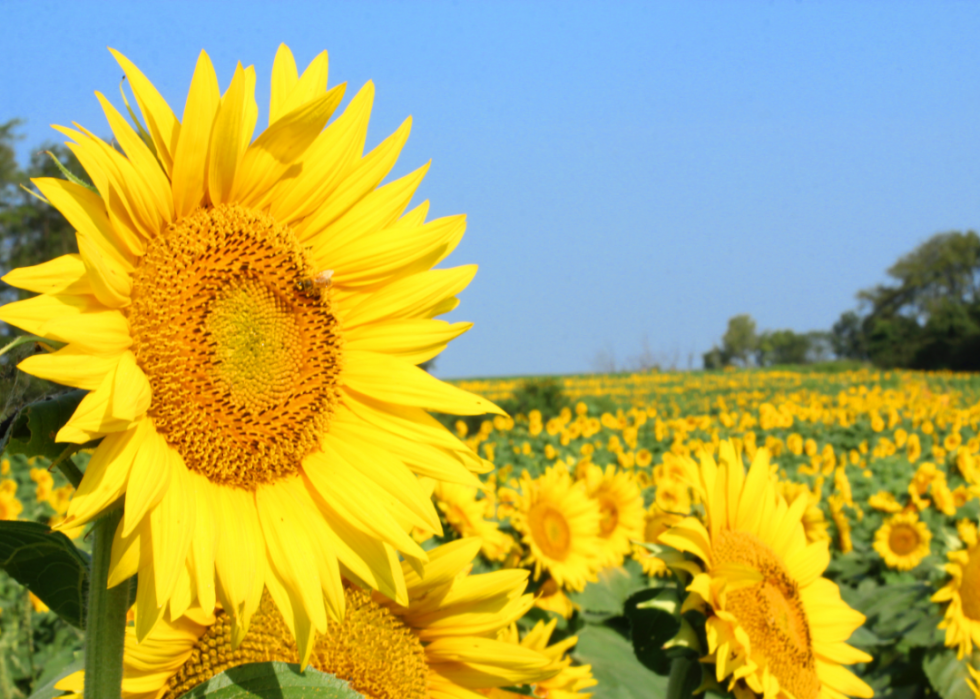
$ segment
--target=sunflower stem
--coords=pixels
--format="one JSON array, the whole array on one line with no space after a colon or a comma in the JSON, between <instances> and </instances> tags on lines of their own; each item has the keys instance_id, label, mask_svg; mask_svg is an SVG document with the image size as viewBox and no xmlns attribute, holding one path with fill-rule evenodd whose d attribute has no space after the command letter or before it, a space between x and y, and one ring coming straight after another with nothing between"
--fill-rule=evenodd
<instances>
[{"instance_id":1,"label":"sunflower stem","mask_svg":"<svg viewBox=\"0 0 980 699\"><path fill-rule=\"evenodd\" d=\"M667 699L689 699L698 685L700 673L692 672L698 664L696 660L686 656L679 656L672 660L666 695Z\"/></svg>"},{"instance_id":2,"label":"sunflower stem","mask_svg":"<svg viewBox=\"0 0 980 699\"><path fill-rule=\"evenodd\" d=\"M95 523L92 559L89 586L89 599L86 618L85 661L85 680L84 699L119 699L121 695L123 650L129 591L129 584L123 583L108 590L107 586L113 537L122 515L122 509L117 509L108 513Z\"/></svg>"}]
</instances>

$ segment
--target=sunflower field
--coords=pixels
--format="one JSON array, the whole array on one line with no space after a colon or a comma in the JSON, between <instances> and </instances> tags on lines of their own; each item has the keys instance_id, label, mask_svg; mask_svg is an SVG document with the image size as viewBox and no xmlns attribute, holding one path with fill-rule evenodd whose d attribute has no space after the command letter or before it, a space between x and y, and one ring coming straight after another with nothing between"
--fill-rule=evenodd
<instances>
[{"instance_id":1,"label":"sunflower field","mask_svg":"<svg viewBox=\"0 0 980 699\"><path fill-rule=\"evenodd\" d=\"M466 231L463 214L428 220L428 200L408 209L429 166L384 184L412 128L410 118L367 154L364 150L375 86L364 84L336 118L347 84L329 87L326 51L300 72L290 49L281 44L273 61L267 127L257 135L256 69L238 64L224 93L207 52L199 54L181 119L134 62L113 50L137 108L122 90L126 114L96 92L113 135L110 143L83 127L56 127L85 172L33 178L31 192L73 228L78 251L4 272L12 301L0 307L0 321L23 332L0 350L3 408L0 436L0 699L268 699L453 699L694 697L798 699L887 696L980 697L980 376L877 371L856 365L815 366L805 370L656 373L443 382L423 368L472 323L442 321L477 270L474 265L440 268Z\"/></svg>"},{"instance_id":2,"label":"sunflower field","mask_svg":"<svg viewBox=\"0 0 980 699\"><path fill-rule=\"evenodd\" d=\"M556 379L459 381L458 385L506 406L538 405L506 417L445 419L460 438L493 467L481 477L483 487L435 483L432 496L445 528L438 540L418 531L415 536L427 550L458 540L480 538L473 572L530 569L534 600L509 633L533 648L557 650L565 669L529 690L541 697L644 697L670 694L679 697L699 687L717 695L746 692L748 674L730 687L733 667L746 666L733 651L726 673L718 659L721 625L709 591L696 604L685 601L701 569L684 538L667 536L690 514L703 514L709 501L692 486L689 466L702 461L763 464L770 486L798 511L806 545L792 555L807 558L840 595L788 612L808 625L824 697L832 681L846 695L884 696L974 697L970 667L980 668L980 566L977 526L980 504L980 377L967 374L858 371L737 371L560 377ZM52 611L37 597L5 575L2 588L2 688L5 698L26 695L72 668L83 638L66 610ZM19 454L3 458L0 507L4 519L56 524L64 517L73 489L43 457ZM806 694L804 662L770 670L798 696ZM734 612L753 644L764 644L745 612ZM515 687L488 691L489 696L512 697L527 692ZM81 530L66 532L86 549ZM750 511L763 512L763 502L753 500ZM840 672L846 663L858 682ZM724 574L738 578L737 565Z\"/></svg>"}]
</instances>

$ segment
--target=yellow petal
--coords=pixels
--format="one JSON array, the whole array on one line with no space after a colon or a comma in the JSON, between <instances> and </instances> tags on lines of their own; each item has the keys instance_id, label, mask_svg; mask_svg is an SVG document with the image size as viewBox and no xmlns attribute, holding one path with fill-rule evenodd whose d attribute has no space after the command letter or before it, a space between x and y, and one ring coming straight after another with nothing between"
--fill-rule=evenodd
<instances>
[{"instance_id":1,"label":"yellow petal","mask_svg":"<svg viewBox=\"0 0 980 699\"><path fill-rule=\"evenodd\" d=\"M448 297L452 297L467 286L477 271L476 264L447 269L432 270L395 281L370 294L363 295L364 299L344 313L344 327L349 328L390 318L429 318L439 314L433 311Z\"/></svg>"},{"instance_id":2,"label":"yellow petal","mask_svg":"<svg viewBox=\"0 0 980 699\"><path fill-rule=\"evenodd\" d=\"M327 88L328 76L328 56L327 51L323 51L314 58L301 76L295 81L282 102L281 110L273 120L270 111L270 124L311 101L320 97ZM294 75L296 70L293 63L293 69Z\"/></svg>"},{"instance_id":3,"label":"yellow petal","mask_svg":"<svg viewBox=\"0 0 980 699\"><path fill-rule=\"evenodd\" d=\"M105 434L129 430L148 408L150 401L150 388L147 380L135 363L135 358L130 351L121 356L114 369L106 374L98 388L84 397L67 423L61 428L56 436L56 441L83 443Z\"/></svg>"},{"instance_id":4,"label":"yellow petal","mask_svg":"<svg viewBox=\"0 0 980 699\"><path fill-rule=\"evenodd\" d=\"M127 431L108 435L96 449L88 464L83 478L70 503L66 519L58 525L58 529L84 524L99 514L123 494L134 457L153 428L150 420L144 420L134 428Z\"/></svg>"},{"instance_id":5,"label":"yellow petal","mask_svg":"<svg viewBox=\"0 0 980 699\"><path fill-rule=\"evenodd\" d=\"M419 407L434 411L462 415L477 415L486 413L507 414L485 398L440 381L423 370L399 359L378 353L359 351L345 351L345 366L343 380L346 387L359 393L376 399L397 404Z\"/></svg>"},{"instance_id":6,"label":"yellow petal","mask_svg":"<svg viewBox=\"0 0 980 699\"><path fill-rule=\"evenodd\" d=\"M376 190L368 192L335 221L316 233L312 225L302 228L301 237L312 244L312 257L318 261L329 261L334 269L340 270L349 265L347 258L352 256L356 258L364 253L358 249L372 246L365 241L397 221L404 211L428 170L429 163L415 171ZM397 233L376 238L380 241L390 239L401 240L406 238L405 229L398 228ZM455 223L461 219L465 223L465 217L449 217Z\"/></svg>"},{"instance_id":7,"label":"yellow petal","mask_svg":"<svg viewBox=\"0 0 980 699\"><path fill-rule=\"evenodd\" d=\"M164 173L154 155L125 119L101 93L95 92L98 98L115 137L133 166L150 196L150 200L156 205L156 214L166 223L173 221L173 203L168 173Z\"/></svg>"},{"instance_id":8,"label":"yellow petal","mask_svg":"<svg viewBox=\"0 0 980 699\"><path fill-rule=\"evenodd\" d=\"M837 664L824 662L818 658L816 661L817 673L821 683L849 696L869 699L875 695L872 688L847 669Z\"/></svg>"},{"instance_id":9,"label":"yellow petal","mask_svg":"<svg viewBox=\"0 0 980 699\"><path fill-rule=\"evenodd\" d=\"M128 537L136 528L150 509L158 504L171 485L171 470L166 452L170 448L163 437L154 430L147 437L134 460L127 484L123 519L120 525L121 537Z\"/></svg>"},{"instance_id":10,"label":"yellow petal","mask_svg":"<svg viewBox=\"0 0 980 699\"><path fill-rule=\"evenodd\" d=\"M247 206L257 206L276 184L300 159L323 128L342 99L343 90L341 86L295 109L279 119L265 131L248 147L237 168L231 198Z\"/></svg>"},{"instance_id":11,"label":"yellow petal","mask_svg":"<svg viewBox=\"0 0 980 699\"><path fill-rule=\"evenodd\" d=\"M320 205L297 230L298 237L302 240L311 240L320 235L332 224L377 187L394 165L409 135L412 118L408 118L396 131L366 156L360 162L337 187L327 200Z\"/></svg>"},{"instance_id":12,"label":"yellow petal","mask_svg":"<svg viewBox=\"0 0 980 699\"><path fill-rule=\"evenodd\" d=\"M63 385L93 391L97 389L107 374L114 370L123 354L96 355L80 350L73 345L68 345L58 351L30 356L18 364L19 369L34 376Z\"/></svg>"},{"instance_id":13,"label":"yellow petal","mask_svg":"<svg viewBox=\"0 0 980 699\"><path fill-rule=\"evenodd\" d=\"M16 268L0 278L10 286L42 294L57 294L62 293L75 295L90 294L94 292L85 270L85 264L79 254L67 254L34 266Z\"/></svg>"},{"instance_id":14,"label":"yellow petal","mask_svg":"<svg viewBox=\"0 0 980 699\"><path fill-rule=\"evenodd\" d=\"M278 48L274 61L271 80L269 123L274 123L278 118L286 113L284 106L288 97L299 81L298 71L292 51L282 42Z\"/></svg>"},{"instance_id":15,"label":"yellow petal","mask_svg":"<svg viewBox=\"0 0 980 699\"><path fill-rule=\"evenodd\" d=\"M179 219L190 214L205 201L208 158L212 128L221 100L219 84L212 63L203 49L199 55L185 105L181 130L174 156L172 183L175 217Z\"/></svg>"},{"instance_id":16,"label":"yellow petal","mask_svg":"<svg viewBox=\"0 0 980 699\"><path fill-rule=\"evenodd\" d=\"M249 127L250 116L249 101L254 103L254 80L249 80L249 73L239 62L231 83L223 97L215 120L210 142L208 165L208 185L210 200L214 204L231 202L231 195L237 170L246 146L251 138L251 128L254 128L254 119ZM248 90L251 81L253 90Z\"/></svg>"},{"instance_id":17,"label":"yellow petal","mask_svg":"<svg viewBox=\"0 0 980 699\"><path fill-rule=\"evenodd\" d=\"M155 145L157 154L167 174L171 174L176 149L181 131L181 126L170 107L152 84L137 67L115 49L110 50L126 74L142 114Z\"/></svg>"},{"instance_id":18,"label":"yellow petal","mask_svg":"<svg viewBox=\"0 0 980 699\"><path fill-rule=\"evenodd\" d=\"M200 606L205 609L214 609L216 596L215 585L215 546L217 538L214 507L211 495L211 491L214 487L205 477L193 472L187 472L190 492L187 497L193 497L196 516L195 530L191 545L190 556L197 599Z\"/></svg>"},{"instance_id":19,"label":"yellow petal","mask_svg":"<svg viewBox=\"0 0 980 699\"><path fill-rule=\"evenodd\" d=\"M260 594L264 584L265 554L253 493L226 487L215 487L212 491L216 519L221 525L218 529L219 539L215 547L215 565L218 581L218 596L224 608L234 618L237 631L246 630L251 614L251 602L257 588ZM237 526L227 526L233 522Z\"/></svg>"},{"instance_id":20,"label":"yellow petal","mask_svg":"<svg viewBox=\"0 0 980 699\"><path fill-rule=\"evenodd\" d=\"M179 576L184 570L195 526L195 512L188 494L187 470L183 463L177 460L172 449L168 445L157 443L163 454L163 467L170 471L170 483L158 504L149 511L154 572L153 578L143 580L144 584L154 584L157 602L161 604L169 599Z\"/></svg>"},{"instance_id":21,"label":"yellow petal","mask_svg":"<svg viewBox=\"0 0 980 699\"><path fill-rule=\"evenodd\" d=\"M288 225L294 225L313 211L321 203L327 200L337 187L358 164L363 151L374 92L373 86L369 81L351 101L342 115L319 134L304 156L303 168L296 178L280 183L270 201L270 213L278 220ZM294 227L298 236L302 239L301 231Z\"/></svg>"}]
</instances>

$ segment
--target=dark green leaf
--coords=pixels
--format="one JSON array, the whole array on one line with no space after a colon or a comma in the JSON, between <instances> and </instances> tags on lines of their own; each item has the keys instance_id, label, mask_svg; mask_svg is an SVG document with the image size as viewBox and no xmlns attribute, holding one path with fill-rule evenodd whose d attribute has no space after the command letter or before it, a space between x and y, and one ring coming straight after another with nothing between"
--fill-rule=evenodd
<instances>
[{"instance_id":1,"label":"dark green leaf","mask_svg":"<svg viewBox=\"0 0 980 699\"><path fill-rule=\"evenodd\" d=\"M59 532L53 532L45 525L33 522L13 521L0 521L0 567L16 580L27 587L53 611L70 624L84 629L84 612L87 599L89 556L78 549L67 536Z\"/></svg>"},{"instance_id":2,"label":"dark green leaf","mask_svg":"<svg viewBox=\"0 0 980 699\"><path fill-rule=\"evenodd\" d=\"M923 669L933 687L943 699L974 699L975 695L966 682L969 675L966 664L971 661L975 668L980 668L980 650L975 651L972 656L967 656L962 660L957 660L955 649L944 648L927 654L923 664Z\"/></svg>"},{"instance_id":3,"label":"dark green leaf","mask_svg":"<svg viewBox=\"0 0 980 699\"><path fill-rule=\"evenodd\" d=\"M661 675L670 674L671 659L663 649L663 645L677 634L681 626L681 618L673 612L678 608L676 591L668 588L646 589L630 597L625 604L625 614L630 621L633 650L637 659L646 667ZM668 603L670 610L654 606L644 604L657 601Z\"/></svg>"},{"instance_id":4,"label":"dark green leaf","mask_svg":"<svg viewBox=\"0 0 980 699\"><path fill-rule=\"evenodd\" d=\"M55 460L69 444L55 442L55 435L70 418L80 402L88 392L80 390L73 390L56 397L36 402L24 407L14 419L10 429L7 451L13 454L23 454L28 457L40 456Z\"/></svg>"},{"instance_id":5,"label":"dark green leaf","mask_svg":"<svg viewBox=\"0 0 980 699\"><path fill-rule=\"evenodd\" d=\"M308 667L305 672L300 672L298 665L276 662L247 664L232 668L214 677L182 696L186 699L281 699L363 699L363 695L350 688L348 683L328 674L320 672Z\"/></svg>"},{"instance_id":6,"label":"dark green leaf","mask_svg":"<svg viewBox=\"0 0 980 699\"><path fill-rule=\"evenodd\" d=\"M600 617L618 616L622 614L625 602L633 594L646 588L647 584L639 564L629 558L624 566L604 569L597 574L598 582L587 584L583 591L569 594L570 599L581 607L585 614Z\"/></svg>"},{"instance_id":7,"label":"dark green leaf","mask_svg":"<svg viewBox=\"0 0 980 699\"><path fill-rule=\"evenodd\" d=\"M573 654L574 658L584 664L591 664L593 677L598 681L598 685L589 689L595 699L642 699L664 696L667 688L667 678L659 676L644 667L633 654L630 642L609 627L595 624L589 624L578 633L578 644Z\"/></svg>"}]
</instances>

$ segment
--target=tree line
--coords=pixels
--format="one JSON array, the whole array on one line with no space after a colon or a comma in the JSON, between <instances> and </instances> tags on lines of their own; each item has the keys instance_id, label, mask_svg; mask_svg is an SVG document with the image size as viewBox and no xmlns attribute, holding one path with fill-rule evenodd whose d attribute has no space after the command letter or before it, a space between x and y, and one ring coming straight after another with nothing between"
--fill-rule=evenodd
<instances>
[{"instance_id":1,"label":"tree line","mask_svg":"<svg viewBox=\"0 0 980 699\"><path fill-rule=\"evenodd\" d=\"M803 364L835 358L870 362L881 368L980 370L980 237L974 231L960 232L937 233L901 258L886 271L891 281L857 292L858 308L844 312L830 330L799 333L789 330L757 332L755 320L744 314L731 318L720 343L703 355L704 368L718 368L729 365L773 366L783 364Z\"/></svg>"}]
</instances>

